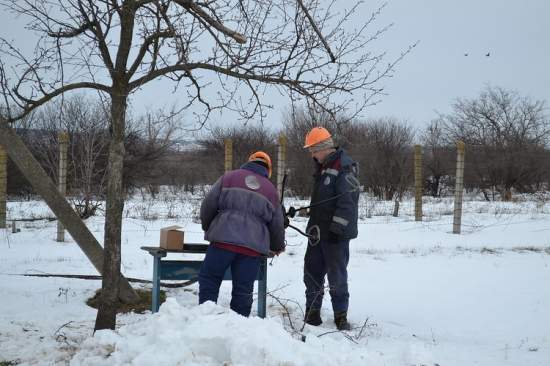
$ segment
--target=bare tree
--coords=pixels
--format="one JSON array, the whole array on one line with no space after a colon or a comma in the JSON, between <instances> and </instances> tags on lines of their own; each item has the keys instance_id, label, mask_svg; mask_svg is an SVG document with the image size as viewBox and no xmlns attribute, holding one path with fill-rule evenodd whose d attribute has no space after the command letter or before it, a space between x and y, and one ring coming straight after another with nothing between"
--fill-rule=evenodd
<instances>
[{"instance_id":1,"label":"bare tree","mask_svg":"<svg viewBox=\"0 0 550 366\"><path fill-rule=\"evenodd\" d=\"M84 95L76 95L63 99L56 99L40 108L25 121L23 138L42 165L53 179L57 178L58 160L58 132L66 132L70 135L69 164L69 191L77 203L75 207L83 219L94 214L90 210L97 208L93 201L104 196L109 139L108 116L101 101ZM181 124L177 114L158 111L149 111L136 118L128 117L125 141L126 154L124 168L124 180L126 187L149 183L165 173L160 162L177 143Z\"/></svg>"},{"instance_id":2,"label":"bare tree","mask_svg":"<svg viewBox=\"0 0 550 366\"><path fill-rule=\"evenodd\" d=\"M402 197L403 193L409 188L412 180L412 146L414 135L414 131L409 125L391 118L382 118L368 122L367 133L362 151L367 158L363 164L362 170L367 172L366 175L365 185L370 190L378 197L383 199L390 200Z\"/></svg>"},{"instance_id":3,"label":"bare tree","mask_svg":"<svg viewBox=\"0 0 550 366\"><path fill-rule=\"evenodd\" d=\"M128 122L125 140L126 155L124 162L124 182L126 187L137 186L154 183L159 177L167 173L167 168L162 162L172 151L178 143L181 123L179 116L173 113L165 113L161 111L148 111L146 114Z\"/></svg>"},{"instance_id":4,"label":"bare tree","mask_svg":"<svg viewBox=\"0 0 550 366\"><path fill-rule=\"evenodd\" d=\"M6 110L6 123L13 122L56 97L77 89L91 89L110 99L109 128L111 137L109 149L103 271L102 296L95 328L114 328L116 321L116 304L120 274L120 250L122 215L124 203L123 186L124 143L128 100L132 92L161 77L172 79L179 87L184 106L199 105L203 108L198 120L203 124L211 111L223 108L237 110L245 120L264 115L269 102L262 99L265 85L271 85L281 92L286 92L294 102L303 97L312 105L331 113L346 108L362 109L383 91L378 81L391 75L396 64L410 49L388 63L384 61L384 53L376 54L369 51L369 44L378 38L388 27L367 35L367 27L373 23L381 9L375 11L356 31L348 32L345 26L352 17L360 12L356 2L348 11L339 8L334 0L325 8L317 1L308 2L289 0L262 1L254 0L196 2L192 0L56 0L45 2L34 0L3 0L6 8L28 20L27 27L40 36L33 59L28 58L12 43L2 39L2 63L0 67L0 79ZM15 68L15 73L8 73L8 65ZM336 101L332 97L336 94L344 96ZM208 90L213 90L213 99Z\"/></svg>"},{"instance_id":5,"label":"bare tree","mask_svg":"<svg viewBox=\"0 0 550 366\"><path fill-rule=\"evenodd\" d=\"M75 209L80 217L84 219L94 215L100 206L98 198L103 197L105 190L107 157L109 141L108 126L108 115L102 103L95 101L88 104L89 109L81 105L82 113L76 114L74 119L67 122L70 139L70 167L69 171L73 176L72 190ZM85 99L79 99L81 104L87 103Z\"/></svg>"},{"instance_id":6,"label":"bare tree","mask_svg":"<svg viewBox=\"0 0 550 366\"><path fill-rule=\"evenodd\" d=\"M522 97L516 92L497 87L488 87L475 99L458 99L453 106L453 113L443 117L446 124L447 135L450 140L463 140L468 146L468 165L477 178L479 186L483 189L496 189L505 200L510 199L512 187L524 192L537 181L543 180L544 154L550 138L550 120L546 114L544 101L534 101L527 97Z\"/></svg>"},{"instance_id":7,"label":"bare tree","mask_svg":"<svg viewBox=\"0 0 550 366\"><path fill-rule=\"evenodd\" d=\"M68 192L75 209L81 218L85 219L95 214L100 205L97 197L102 195L105 187L107 152L109 140L108 127L108 117L102 103L95 99L82 95L74 95L62 100L58 98L36 110L35 116L29 126L32 132L26 140L35 155L49 174L56 179L59 159L58 137L60 132L65 132L69 134L69 145Z\"/></svg>"},{"instance_id":8,"label":"bare tree","mask_svg":"<svg viewBox=\"0 0 550 366\"><path fill-rule=\"evenodd\" d=\"M444 181L450 176L453 170L453 163L452 156L453 150L448 144L445 133L444 126L444 122L440 119L435 119L425 128L420 137L420 141L423 146L423 151L424 155L423 159L426 173L426 184L429 194L434 197L440 197L443 188L442 183L449 183Z\"/></svg>"}]
</instances>

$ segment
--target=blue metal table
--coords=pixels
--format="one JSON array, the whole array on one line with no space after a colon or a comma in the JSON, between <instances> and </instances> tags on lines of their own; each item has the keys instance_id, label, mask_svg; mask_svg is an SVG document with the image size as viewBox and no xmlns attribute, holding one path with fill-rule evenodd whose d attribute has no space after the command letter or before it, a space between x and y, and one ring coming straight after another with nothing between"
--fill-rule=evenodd
<instances>
[{"instance_id":1,"label":"blue metal table","mask_svg":"<svg viewBox=\"0 0 550 366\"><path fill-rule=\"evenodd\" d=\"M153 313L158 312L160 304L160 280L197 280L202 262L202 260L170 260L164 259L168 253L206 253L209 244L197 243L184 243L184 250L170 250L158 247L141 247L141 249L146 251L153 256L153 276L152 281L153 285L152 294L152 307L151 309ZM267 257L261 257L260 268L256 281L258 281L258 316L262 318L266 316L267 273ZM227 269L223 280L231 280L231 270Z\"/></svg>"}]
</instances>

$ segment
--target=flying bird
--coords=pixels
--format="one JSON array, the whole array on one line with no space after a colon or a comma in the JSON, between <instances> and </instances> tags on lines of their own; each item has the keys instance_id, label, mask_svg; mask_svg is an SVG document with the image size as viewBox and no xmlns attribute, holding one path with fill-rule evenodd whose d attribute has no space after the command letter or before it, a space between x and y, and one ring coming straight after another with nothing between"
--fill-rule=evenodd
<instances>
[{"instance_id":1,"label":"flying bird","mask_svg":"<svg viewBox=\"0 0 550 366\"><path fill-rule=\"evenodd\" d=\"M488 52L488 53L484 55L487 57L491 56L490 55L490 52Z\"/></svg>"},{"instance_id":2,"label":"flying bird","mask_svg":"<svg viewBox=\"0 0 550 366\"><path fill-rule=\"evenodd\" d=\"M465 54L464 52L464 56L468 56L468 55L467 51Z\"/></svg>"}]
</instances>

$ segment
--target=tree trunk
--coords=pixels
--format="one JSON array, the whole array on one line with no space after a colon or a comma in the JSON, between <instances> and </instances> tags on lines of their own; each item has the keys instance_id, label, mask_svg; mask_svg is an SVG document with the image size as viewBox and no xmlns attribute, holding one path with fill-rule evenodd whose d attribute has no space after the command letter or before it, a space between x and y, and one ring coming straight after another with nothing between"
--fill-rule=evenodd
<instances>
[{"instance_id":1,"label":"tree trunk","mask_svg":"<svg viewBox=\"0 0 550 366\"><path fill-rule=\"evenodd\" d=\"M115 329L116 319L118 292L120 277L121 253L121 237L122 219L124 204L123 175L123 164L125 152L124 138L127 97L122 93L113 93L111 107L111 137L109 151L107 171L108 175L107 184L107 191L106 214L104 236L104 245L105 249L103 265L104 271L102 282L101 298L96 319L95 330L104 329Z\"/></svg>"},{"instance_id":2,"label":"tree trunk","mask_svg":"<svg viewBox=\"0 0 550 366\"><path fill-rule=\"evenodd\" d=\"M512 201L512 192L510 187L505 187L501 195L502 199L502 201L508 202Z\"/></svg>"},{"instance_id":3,"label":"tree trunk","mask_svg":"<svg viewBox=\"0 0 550 366\"><path fill-rule=\"evenodd\" d=\"M104 240L105 251L103 264L104 270L104 275L102 279L102 291L94 330L105 329L115 329L116 323L117 302L120 277L121 251L121 238L122 218L124 205L123 172L125 149L124 142L126 113L128 94L128 86L127 63L131 48L135 17L135 2L130 0L122 3L119 47L117 52L113 76L113 84L111 94L111 107L110 140L107 170L107 195Z\"/></svg>"},{"instance_id":4,"label":"tree trunk","mask_svg":"<svg viewBox=\"0 0 550 366\"><path fill-rule=\"evenodd\" d=\"M431 180L429 186L430 184L430 188L431 196L434 197L439 197L440 195L439 189L441 176L437 175L434 175Z\"/></svg>"},{"instance_id":5,"label":"tree trunk","mask_svg":"<svg viewBox=\"0 0 550 366\"><path fill-rule=\"evenodd\" d=\"M37 193L41 196L52 211L61 222L97 270L103 275L103 251L101 246L83 222L63 196L58 191L56 186L13 129L7 126L4 121L0 120L0 144L4 146L10 158L33 187ZM120 298L122 302L129 303L138 301L138 296L123 276L120 287Z\"/></svg>"}]
</instances>

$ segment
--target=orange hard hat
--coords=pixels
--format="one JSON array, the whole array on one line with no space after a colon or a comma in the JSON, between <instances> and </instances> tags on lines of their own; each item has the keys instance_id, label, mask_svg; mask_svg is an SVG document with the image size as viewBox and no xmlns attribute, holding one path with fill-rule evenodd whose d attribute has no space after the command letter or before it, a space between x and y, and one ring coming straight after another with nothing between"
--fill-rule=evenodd
<instances>
[{"instance_id":1,"label":"orange hard hat","mask_svg":"<svg viewBox=\"0 0 550 366\"><path fill-rule=\"evenodd\" d=\"M253 153L249 156L248 161L255 161L264 163L267 166L268 170L268 174L269 178L271 178L272 172L272 164L270 156L266 153L262 151L258 151Z\"/></svg>"},{"instance_id":2,"label":"orange hard hat","mask_svg":"<svg viewBox=\"0 0 550 366\"><path fill-rule=\"evenodd\" d=\"M328 130L322 127L314 127L314 128L310 130L307 134L305 138L305 143L304 148L308 148L319 143L331 138L331 135Z\"/></svg>"}]
</instances>

